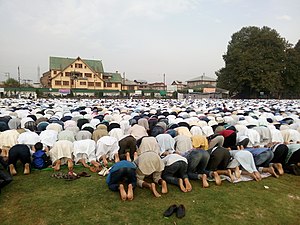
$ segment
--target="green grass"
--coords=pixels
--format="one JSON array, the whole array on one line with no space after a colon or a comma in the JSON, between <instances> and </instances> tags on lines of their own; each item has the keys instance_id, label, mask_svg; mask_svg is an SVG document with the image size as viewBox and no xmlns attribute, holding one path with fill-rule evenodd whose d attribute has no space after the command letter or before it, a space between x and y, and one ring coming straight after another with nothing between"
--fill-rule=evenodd
<instances>
[{"instance_id":1,"label":"green grass","mask_svg":"<svg viewBox=\"0 0 300 225\"><path fill-rule=\"evenodd\" d=\"M270 177L259 182L245 182L234 184L224 181L221 187L210 183L210 188L204 189L200 187L200 182L192 181L193 191L189 193L181 193L177 187L169 185L169 193L159 198L153 197L149 190L136 188L134 201L121 202L118 193L110 191L107 186L104 178L94 174L90 177L83 177L77 180L69 181L50 177L53 171L33 171L30 175L24 176L18 167L19 173L10 184L3 189L0 195L0 225L15 224L37 224L41 225L46 224L138 224L224 224L300 224L300 177L286 174L278 179ZM172 204L184 204L186 208L186 216L178 220L175 215L165 219L161 214ZM78 166L74 172L88 171ZM269 190L263 187L270 186Z\"/></svg>"}]
</instances>

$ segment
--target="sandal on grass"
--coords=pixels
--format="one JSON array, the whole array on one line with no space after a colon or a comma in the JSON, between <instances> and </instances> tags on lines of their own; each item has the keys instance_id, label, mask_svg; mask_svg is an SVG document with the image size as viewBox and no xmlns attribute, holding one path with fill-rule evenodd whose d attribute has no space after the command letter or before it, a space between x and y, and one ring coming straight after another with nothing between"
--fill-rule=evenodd
<instances>
[{"instance_id":1,"label":"sandal on grass","mask_svg":"<svg viewBox=\"0 0 300 225\"><path fill-rule=\"evenodd\" d=\"M91 175L90 175L86 172L83 171L83 172L78 173L78 176L81 177L91 177Z\"/></svg>"},{"instance_id":2,"label":"sandal on grass","mask_svg":"<svg viewBox=\"0 0 300 225\"><path fill-rule=\"evenodd\" d=\"M72 181L80 178L80 177L76 175L77 176L74 175L66 174L64 177L65 180L68 181Z\"/></svg>"},{"instance_id":3,"label":"sandal on grass","mask_svg":"<svg viewBox=\"0 0 300 225\"><path fill-rule=\"evenodd\" d=\"M51 176L51 177L60 179L64 178L64 174L60 172L56 173L53 173Z\"/></svg>"}]
</instances>

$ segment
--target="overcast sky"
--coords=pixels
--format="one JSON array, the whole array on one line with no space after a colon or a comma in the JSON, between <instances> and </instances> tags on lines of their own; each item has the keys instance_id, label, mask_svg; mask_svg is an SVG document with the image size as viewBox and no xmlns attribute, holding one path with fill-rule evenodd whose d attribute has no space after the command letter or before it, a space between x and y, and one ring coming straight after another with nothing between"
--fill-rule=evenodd
<instances>
[{"instance_id":1,"label":"overcast sky","mask_svg":"<svg viewBox=\"0 0 300 225\"><path fill-rule=\"evenodd\" d=\"M17 79L17 68L20 67L21 79L31 79L37 82L39 65L41 74L49 70L49 56L53 56L102 60L105 72L111 72L118 71L125 74L128 79L143 79L149 82L162 81L165 73L168 85L174 80L186 81L205 73L206 76L215 77L215 72L224 66L222 56L226 51L231 35L246 26L267 26L276 30L292 44L296 44L300 37L300 0L294 0L0 0L0 80L6 80L5 72L9 72L11 77Z\"/></svg>"}]
</instances>

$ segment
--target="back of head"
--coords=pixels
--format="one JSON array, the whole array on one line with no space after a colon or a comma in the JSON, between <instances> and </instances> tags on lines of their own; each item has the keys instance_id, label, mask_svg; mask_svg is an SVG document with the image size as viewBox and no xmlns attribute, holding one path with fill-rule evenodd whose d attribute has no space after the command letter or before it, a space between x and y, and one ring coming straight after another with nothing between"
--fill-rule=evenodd
<instances>
[{"instance_id":1,"label":"back of head","mask_svg":"<svg viewBox=\"0 0 300 225\"><path fill-rule=\"evenodd\" d=\"M34 146L35 150L38 151L43 149L43 144L41 142L37 142Z\"/></svg>"}]
</instances>

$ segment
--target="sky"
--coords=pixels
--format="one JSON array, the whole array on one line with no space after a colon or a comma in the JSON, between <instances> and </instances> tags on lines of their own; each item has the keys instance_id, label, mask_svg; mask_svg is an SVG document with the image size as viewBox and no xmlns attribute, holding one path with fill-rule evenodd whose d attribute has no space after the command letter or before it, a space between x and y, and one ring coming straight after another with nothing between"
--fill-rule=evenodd
<instances>
[{"instance_id":1,"label":"sky","mask_svg":"<svg viewBox=\"0 0 300 225\"><path fill-rule=\"evenodd\" d=\"M242 27L253 26L261 27L267 26L275 30L291 44L296 44L300 37L300 0L294 0L50 0L0 0L0 81L6 80L8 76L17 79L19 66L21 81L27 79L36 82L43 73L49 70L49 56L89 59L102 60L105 72L116 72L125 73L126 78L133 80L145 80L149 82L163 82L164 73L167 85L176 80L184 82L204 74L215 79L215 72L225 66L222 56L227 50L227 46L233 34L239 31Z\"/></svg>"}]
</instances>

